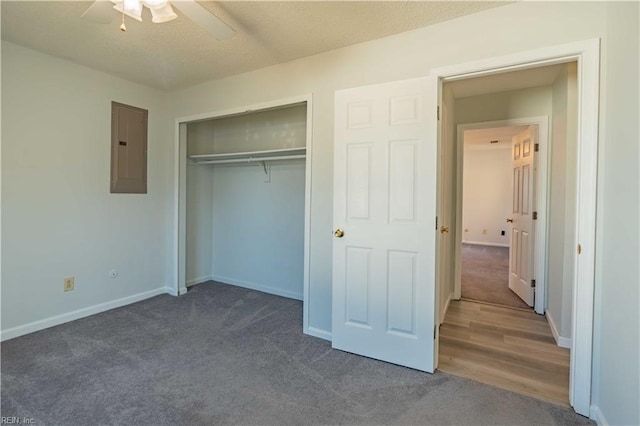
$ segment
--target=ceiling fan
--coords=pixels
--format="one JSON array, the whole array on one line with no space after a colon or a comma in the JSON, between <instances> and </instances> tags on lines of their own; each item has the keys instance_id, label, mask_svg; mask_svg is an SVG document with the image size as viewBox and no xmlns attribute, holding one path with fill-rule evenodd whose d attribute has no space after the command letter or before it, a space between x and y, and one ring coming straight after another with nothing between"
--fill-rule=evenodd
<instances>
[{"instance_id":1,"label":"ceiling fan","mask_svg":"<svg viewBox=\"0 0 640 426\"><path fill-rule=\"evenodd\" d=\"M152 22L159 23L171 21L177 17L172 7L176 7L187 17L200 26L218 40L224 40L232 38L235 34L234 30L213 14L194 0L178 0L170 2L166 0L97 0L83 13L82 18L98 23L107 24L113 21L117 16L122 15L123 21L120 29L125 32L124 15L142 22L142 13L143 7L147 7L152 15Z\"/></svg>"}]
</instances>

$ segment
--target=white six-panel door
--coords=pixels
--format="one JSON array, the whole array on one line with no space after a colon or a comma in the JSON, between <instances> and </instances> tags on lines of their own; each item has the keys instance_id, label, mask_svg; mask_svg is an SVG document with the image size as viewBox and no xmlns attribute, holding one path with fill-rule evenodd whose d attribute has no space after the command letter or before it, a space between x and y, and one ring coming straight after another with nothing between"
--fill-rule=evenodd
<instances>
[{"instance_id":1,"label":"white six-panel door","mask_svg":"<svg viewBox=\"0 0 640 426\"><path fill-rule=\"evenodd\" d=\"M433 373L436 364L435 343L436 321L435 256L436 173L437 159L437 79L429 77L337 91L335 99L334 192L333 299L332 343L334 348Z\"/></svg>"},{"instance_id":2,"label":"white six-panel door","mask_svg":"<svg viewBox=\"0 0 640 426\"><path fill-rule=\"evenodd\" d=\"M513 188L512 229L510 247L509 288L515 292L528 306L534 306L534 288L531 283L534 276L534 247L535 239L533 215L535 210L535 182L537 177L535 172L534 161L537 126L531 126L512 138L512 168Z\"/></svg>"}]
</instances>

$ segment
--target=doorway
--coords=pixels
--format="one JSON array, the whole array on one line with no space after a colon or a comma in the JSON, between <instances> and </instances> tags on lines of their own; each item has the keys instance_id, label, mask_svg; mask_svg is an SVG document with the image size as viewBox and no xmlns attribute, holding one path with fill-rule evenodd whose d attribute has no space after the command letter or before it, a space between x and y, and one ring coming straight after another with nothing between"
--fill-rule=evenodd
<instances>
[{"instance_id":1,"label":"doorway","mask_svg":"<svg viewBox=\"0 0 640 426\"><path fill-rule=\"evenodd\" d=\"M537 314L546 314L550 299L558 296L547 292L548 276L558 277L549 268L548 258L553 247L566 245L567 240L558 240L557 235L549 235L549 219L559 226L559 234L566 234L564 227L573 229L575 223L559 205L575 196L576 188L571 184L575 166L565 167L569 158L576 159L576 145L566 141L576 134L577 122L570 112L577 109L577 98L568 86L575 83L575 62L506 73L497 76L472 78L459 82L445 83L443 91L447 104L453 104L456 126L453 132L456 136L442 142L455 143L458 159L456 169L457 194L453 210L457 212L454 236L455 255L454 298L462 302L451 302L441 330L440 369L498 386L560 403L569 404L569 351L558 346L557 328L552 320L533 313L479 305L464 300L462 282L480 278L495 284L500 281L507 294L526 307L535 305ZM485 291L475 295L476 300L500 304L499 293L485 285ZM541 357L532 353L551 352L558 362L551 364L540 363ZM565 253L559 261L568 270L574 266L574 256ZM546 390L538 394L526 391L532 381ZM562 196L552 191L557 185L568 188ZM505 132L509 126L512 133L502 137L502 148L498 128ZM559 286L572 286L573 282L565 279ZM472 135L477 137L476 146L472 145ZM527 156L534 161L522 163Z\"/></svg>"},{"instance_id":2,"label":"doorway","mask_svg":"<svg viewBox=\"0 0 640 426\"><path fill-rule=\"evenodd\" d=\"M174 247L175 281L170 293L176 296L186 294L188 286L206 282L221 282L303 301L303 331L309 334L308 309L311 215L312 95L308 94L244 107L184 117L176 119L175 170L175 243Z\"/></svg>"},{"instance_id":3,"label":"doorway","mask_svg":"<svg viewBox=\"0 0 640 426\"><path fill-rule=\"evenodd\" d=\"M452 116L458 105L442 83L528 70L542 66L578 61L578 117L577 204L572 216L577 226L574 238L566 241L583 244L583 256L575 260L575 276L570 280L578 309L572 309L575 333L572 338L570 403L580 415L589 413L593 306L595 214L595 172L597 163L598 63L599 48L598 39L552 47L432 70L431 76L336 91L334 159L333 331L333 347L430 372L438 367L438 324L452 299L454 282L446 278L453 262L451 250L438 250L437 247L451 246L462 220L454 211L458 204L453 204L456 192L442 190L454 182L456 167L442 158L453 158L448 151L455 145L442 135L455 136L455 120L449 120L453 128L440 122L440 117ZM388 127L403 125L423 126L418 135L388 133ZM382 344L393 336L416 342L408 352L402 345ZM507 104L503 109L518 117L535 115ZM403 249L391 237L399 237L416 243ZM396 223L403 232L387 232L387 225ZM335 344L341 337L352 346L348 348ZM407 354L421 362L417 367L405 358ZM475 123L487 120L475 118L457 122ZM353 267L345 268L343 260L349 256ZM353 219L348 228L341 227L348 216ZM354 338L350 339L342 325L349 326ZM379 244L359 239L373 236ZM354 138L341 134L346 128ZM378 228L369 226L376 223L385 225ZM396 351L388 357L390 347Z\"/></svg>"},{"instance_id":4,"label":"doorway","mask_svg":"<svg viewBox=\"0 0 640 426\"><path fill-rule=\"evenodd\" d=\"M522 262L522 250L516 251L512 242L514 216L514 210L520 210L518 204L524 200L518 198L516 193L523 190L521 183L530 184L521 173L514 173L512 165L513 139L529 129L528 125L473 129L463 131L462 210L463 231L461 237L461 299L477 301L503 306L528 309L530 305L523 300L514 289L510 288L510 276L516 276L517 268ZM534 242L520 239L520 246ZM527 251L531 251L532 247L526 247ZM535 180L533 184L535 194Z\"/></svg>"}]
</instances>

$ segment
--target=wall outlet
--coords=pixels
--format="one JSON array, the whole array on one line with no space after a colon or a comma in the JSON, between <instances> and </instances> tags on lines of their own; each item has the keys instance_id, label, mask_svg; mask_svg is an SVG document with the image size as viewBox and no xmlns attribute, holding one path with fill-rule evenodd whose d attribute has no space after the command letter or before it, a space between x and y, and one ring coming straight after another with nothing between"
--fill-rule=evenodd
<instances>
[{"instance_id":1,"label":"wall outlet","mask_svg":"<svg viewBox=\"0 0 640 426\"><path fill-rule=\"evenodd\" d=\"M64 279L64 281L63 288L65 292L74 290L74 277L68 277Z\"/></svg>"}]
</instances>

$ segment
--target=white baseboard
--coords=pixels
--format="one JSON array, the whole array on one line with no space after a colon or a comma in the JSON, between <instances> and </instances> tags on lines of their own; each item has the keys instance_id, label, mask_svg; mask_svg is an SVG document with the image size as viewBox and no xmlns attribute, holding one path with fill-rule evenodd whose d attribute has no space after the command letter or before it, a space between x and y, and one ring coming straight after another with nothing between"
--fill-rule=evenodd
<instances>
[{"instance_id":1,"label":"white baseboard","mask_svg":"<svg viewBox=\"0 0 640 426\"><path fill-rule=\"evenodd\" d=\"M548 310L545 314L546 317L554 338L558 346L561 347L571 349L571 343L572 343L570 338L560 336L555 323Z\"/></svg>"},{"instance_id":2,"label":"white baseboard","mask_svg":"<svg viewBox=\"0 0 640 426\"><path fill-rule=\"evenodd\" d=\"M442 309L439 323L442 324L444 321L452 298L452 294L450 293L448 296L443 309Z\"/></svg>"},{"instance_id":3,"label":"white baseboard","mask_svg":"<svg viewBox=\"0 0 640 426\"><path fill-rule=\"evenodd\" d=\"M268 286L248 282L227 277L213 275L211 279L218 282L237 286L259 291L284 297L298 300L303 301L303 296L302 292L299 293Z\"/></svg>"},{"instance_id":4,"label":"white baseboard","mask_svg":"<svg viewBox=\"0 0 640 426\"><path fill-rule=\"evenodd\" d=\"M313 327L308 327L308 328L304 333L308 335L329 341L332 341L332 333L328 331L320 329Z\"/></svg>"},{"instance_id":5,"label":"white baseboard","mask_svg":"<svg viewBox=\"0 0 640 426\"><path fill-rule=\"evenodd\" d=\"M111 301L91 306L63 314L47 318L5 330L0 332L0 342L45 329L68 322L127 305L156 296L161 294L165 294L169 291L169 287L161 287L156 289L136 294Z\"/></svg>"},{"instance_id":6,"label":"white baseboard","mask_svg":"<svg viewBox=\"0 0 640 426\"><path fill-rule=\"evenodd\" d=\"M183 293L181 288L179 291L176 291L175 287L171 287L167 286L166 289L166 293L167 293L173 296L178 296L182 294L186 294L186 288L185 286L184 291Z\"/></svg>"},{"instance_id":7,"label":"white baseboard","mask_svg":"<svg viewBox=\"0 0 640 426\"><path fill-rule=\"evenodd\" d=\"M195 285L208 281L213 280L213 276L209 275L210 276L205 276L193 279L186 281L186 286L187 288L191 286Z\"/></svg>"},{"instance_id":8,"label":"white baseboard","mask_svg":"<svg viewBox=\"0 0 640 426\"><path fill-rule=\"evenodd\" d=\"M599 407L600 406L592 405L590 408L590 418L596 422L598 426L608 426L609 424L606 420L602 412Z\"/></svg>"},{"instance_id":9,"label":"white baseboard","mask_svg":"<svg viewBox=\"0 0 640 426\"><path fill-rule=\"evenodd\" d=\"M498 247L504 247L509 248L510 246L509 244L499 243L484 242L470 241L462 241L462 244L477 245L487 246Z\"/></svg>"}]
</instances>

